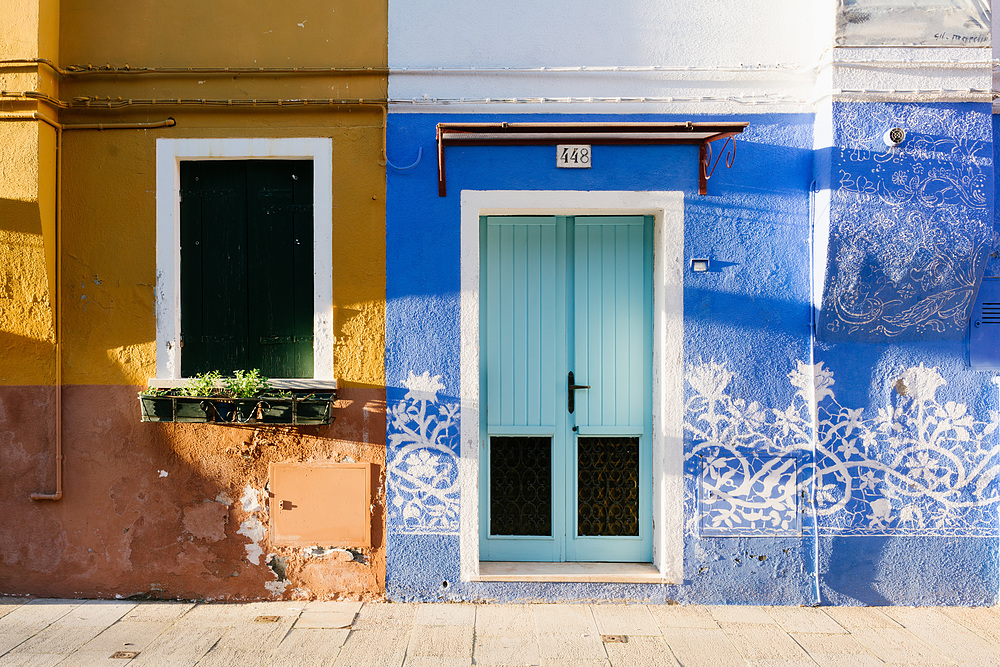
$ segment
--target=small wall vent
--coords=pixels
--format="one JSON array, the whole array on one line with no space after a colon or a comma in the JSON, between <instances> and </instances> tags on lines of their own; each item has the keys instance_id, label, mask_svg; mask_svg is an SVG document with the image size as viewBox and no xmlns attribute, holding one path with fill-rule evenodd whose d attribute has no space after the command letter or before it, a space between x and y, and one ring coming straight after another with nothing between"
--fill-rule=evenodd
<instances>
[{"instance_id":1,"label":"small wall vent","mask_svg":"<svg viewBox=\"0 0 1000 667\"><path fill-rule=\"evenodd\" d=\"M1000 276L988 276L983 278L970 321L968 338L969 364L971 368L981 370L1000 370Z\"/></svg>"}]
</instances>

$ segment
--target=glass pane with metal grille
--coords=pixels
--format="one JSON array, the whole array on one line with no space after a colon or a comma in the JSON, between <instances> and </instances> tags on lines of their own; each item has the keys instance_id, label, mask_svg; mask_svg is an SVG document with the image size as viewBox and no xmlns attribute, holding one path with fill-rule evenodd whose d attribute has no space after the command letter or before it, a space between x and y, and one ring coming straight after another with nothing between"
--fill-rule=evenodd
<instances>
[{"instance_id":1,"label":"glass pane with metal grille","mask_svg":"<svg viewBox=\"0 0 1000 667\"><path fill-rule=\"evenodd\" d=\"M578 463L578 536L639 536L639 437L579 437L577 441Z\"/></svg>"},{"instance_id":2,"label":"glass pane with metal grille","mask_svg":"<svg viewBox=\"0 0 1000 667\"><path fill-rule=\"evenodd\" d=\"M552 523L551 508L552 476L552 437L490 437L490 535L515 535L550 536Z\"/></svg>"}]
</instances>

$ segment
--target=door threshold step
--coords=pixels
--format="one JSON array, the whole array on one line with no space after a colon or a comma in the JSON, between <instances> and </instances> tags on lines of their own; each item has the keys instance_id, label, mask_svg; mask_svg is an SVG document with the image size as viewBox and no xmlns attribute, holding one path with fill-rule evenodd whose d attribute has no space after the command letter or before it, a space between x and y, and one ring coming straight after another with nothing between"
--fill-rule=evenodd
<instances>
[{"instance_id":1,"label":"door threshold step","mask_svg":"<svg viewBox=\"0 0 1000 667\"><path fill-rule=\"evenodd\" d=\"M534 562L484 561L479 563L479 575L471 577L472 581L547 582L636 583L667 583L657 568L651 563L566 562Z\"/></svg>"}]
</instances>

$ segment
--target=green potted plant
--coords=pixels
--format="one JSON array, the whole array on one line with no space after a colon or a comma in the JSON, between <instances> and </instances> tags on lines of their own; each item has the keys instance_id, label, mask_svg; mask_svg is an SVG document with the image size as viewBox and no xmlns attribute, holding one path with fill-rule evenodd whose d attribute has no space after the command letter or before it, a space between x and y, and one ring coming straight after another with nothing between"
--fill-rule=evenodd
<instances>
[{"instance_id":1,"label":"green potted plant","mask_svg":"<svg viewBox=\"0 0 1000 667\"><path fill-rule=\"evenodd\" d=\"M233 376L225 379L223 383L225 402L230 408L226 421L244 423L259 421L261 402L261 395L271 388L268 379L262 376L257 368L248 371L236 370Z\"/></svg>"},{"instance_id":2,"label":"green potted plant","mask_svg":"<svg viewBox=\"0 0 1000 667\"><path fill-rule=\"evenodd\" d=\"M333 393L296 393L272 388L268 379L257 369L235 371L231 377L223 377L219 370L202 373L190 379L184 387L173 389L156 389L152 387L139 393L142 411L142 421L192 423L270 424L275 425L317 425L333 423L332 407Z\"/></svg>"},{"instance_id":3,"label":"green potted plant","mask_svg":"<svg viewBox=\"0 0 1000 667\"><path fill-rule=\"evenodd\" d=\"M212 399L218 395L218 386L223 378L218 370L204 373L198 374L189 381L187 385L176 392L174 421L181 423L202 423L217 420L217 413L216 404Z\"/></svg>"}]
</instances>

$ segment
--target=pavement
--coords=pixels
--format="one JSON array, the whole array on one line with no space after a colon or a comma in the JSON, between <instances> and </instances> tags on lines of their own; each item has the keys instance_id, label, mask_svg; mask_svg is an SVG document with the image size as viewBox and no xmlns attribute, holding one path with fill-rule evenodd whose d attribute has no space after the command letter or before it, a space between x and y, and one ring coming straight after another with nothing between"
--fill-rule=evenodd
<instances>
[{"instance_id":1,"label":"pavement","mask_svg":"<svg viewBox=\"0 0 1000 667\"><path fill-rule=\"evenodd\" d=\"M751 665L768 666L828 665L836 667L878 665L1000 665L1000 611L994 608L820 607L702 606L619 604L508 604L305 602L204 603L0 598L0 665L7 666L239 666L310 667L314 666L461 667L472 665L608 667Z\"/></svg>"}]
</instances>

